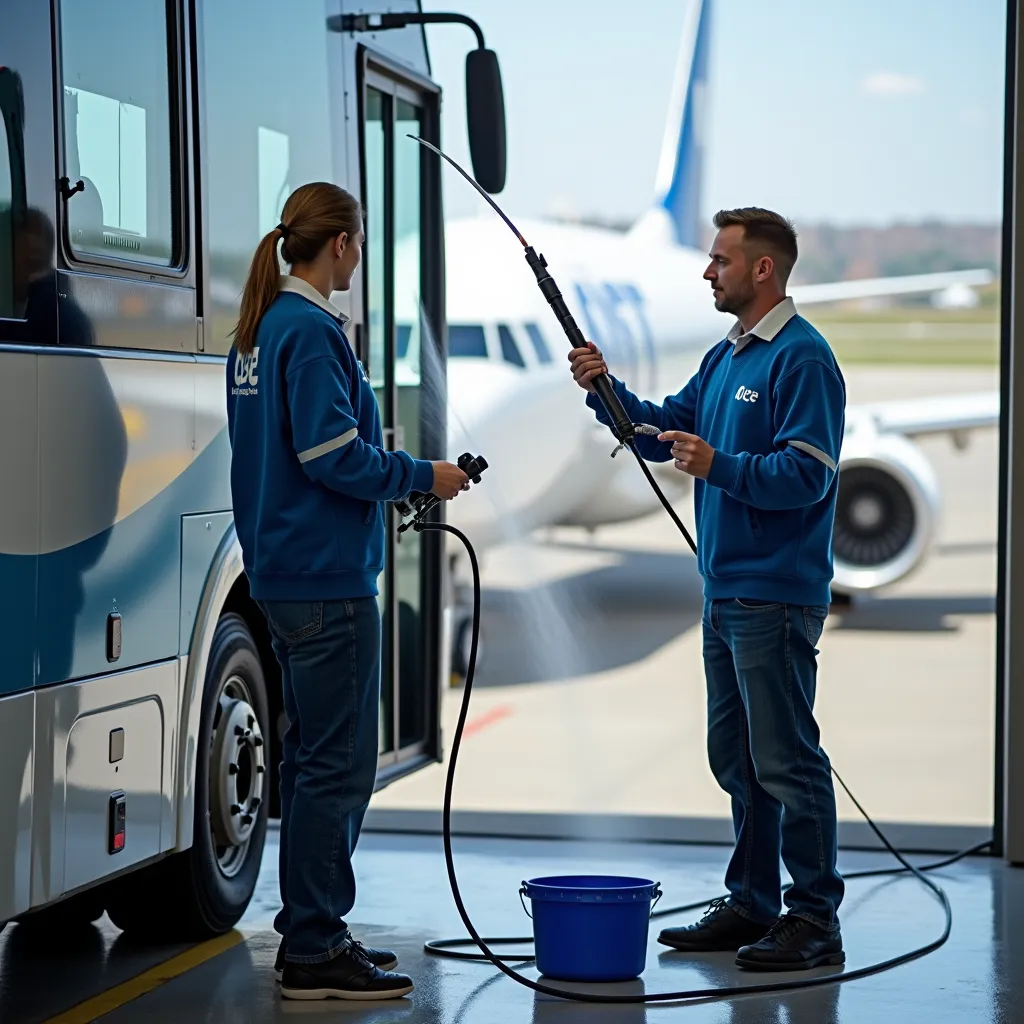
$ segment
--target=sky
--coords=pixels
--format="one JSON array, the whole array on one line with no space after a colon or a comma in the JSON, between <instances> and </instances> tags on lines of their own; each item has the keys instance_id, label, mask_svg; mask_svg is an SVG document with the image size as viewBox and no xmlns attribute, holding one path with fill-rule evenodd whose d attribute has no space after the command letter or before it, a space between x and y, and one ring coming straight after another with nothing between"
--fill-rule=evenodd
<instances>
[{"instance_id":1,"label":"sky","mask_svg":"<svg viewBox=\"0 0 1024 1024\"><path fill-rule=\"evenodd\" d=\"M1002 195L1005 0L713 0L709 84L709 130L700 209L708 218L720 207L761 204L803 223L886 225L902 221L1000 222ZM684 17L687 0L422 0L423 11L459 11L476 18L500 60L506 108L508 159L507 187L497 198L511 216L579 215L632 221L650 204ZM433 75L443 88L442 143L447 152L469 169L464 86L464 53L475 44L469 28L455 25L427 27ZM451 170L443 182L448 217L476 213L483 204Z\"/></svg>"}]
</instances>

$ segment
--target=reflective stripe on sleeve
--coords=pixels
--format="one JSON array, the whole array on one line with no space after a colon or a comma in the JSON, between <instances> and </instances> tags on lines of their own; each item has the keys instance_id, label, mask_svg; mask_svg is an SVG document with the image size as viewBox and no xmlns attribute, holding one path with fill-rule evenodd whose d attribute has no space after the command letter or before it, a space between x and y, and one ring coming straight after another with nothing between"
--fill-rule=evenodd
<instances>
[{"instance_id":1,"label":"reflective stripe on sleeve","mask_svg":"<svg viewBox=\"0 0 1024 1024\"><path fill-rule=\"evenodd\" d=\"M355 427L333 439L299 453L298 459L300 463L308 462L338 449L349 443L358 436L358 431Z\"/></svg>"},{"instance_id":2,"label":"reflective stripe on sleeve","mask_svg":"<svg viewBox=\"0 0 1024 1024\"><path fill-rule=\"evenodd\" d=\"M827 466L830 470L834 471L838 468L836 464L830 456L821 450L805 442L799 441L788 441L790 445L810 455Z\"/></svg>"}]
</instances>

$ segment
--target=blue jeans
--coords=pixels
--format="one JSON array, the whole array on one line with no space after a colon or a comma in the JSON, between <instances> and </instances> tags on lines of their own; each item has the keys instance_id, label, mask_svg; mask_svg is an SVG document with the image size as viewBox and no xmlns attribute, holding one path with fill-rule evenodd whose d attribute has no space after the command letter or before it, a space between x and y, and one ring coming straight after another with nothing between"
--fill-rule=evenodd
<instances>
[{"instance_id":1,"label":"blue jeans","mask_svg":"<svg viewBox=\"0 0 1024 1024\"><path fill-rule=\"evenodd\" d=\"M829 760L819 745L819 730L813 714L816 684L816 650L828 608L729 600L705 600L703 619L703 650L708 696L708 751L711 770L720 786L731 796L736 845L725 876L730 905L740 914L758 923L771 923L780 913L781 874L780 855L794 883L784 896L790 912L828 930L838 927L837 911L846 889L837 869L837 813Z\"/></svg>"},{"instance_id":2,"label":"blue jeans","mask_svg":"<svg viewBox=\"0 0 1024 1024\"><path fill-rule=\"evenodd\" d=\"M381 655L381 622L376 597L317 602L259 602L271 630L273 648L282 671L283 705L288 721L280 770L281 813L279 874L282 909L275 919L275 929L286 939L286 960L298 963L324 962L337 954L349 935L344 918L355 902L355 882L351 860L376 779Z\"/></svg>"}]
</instances>

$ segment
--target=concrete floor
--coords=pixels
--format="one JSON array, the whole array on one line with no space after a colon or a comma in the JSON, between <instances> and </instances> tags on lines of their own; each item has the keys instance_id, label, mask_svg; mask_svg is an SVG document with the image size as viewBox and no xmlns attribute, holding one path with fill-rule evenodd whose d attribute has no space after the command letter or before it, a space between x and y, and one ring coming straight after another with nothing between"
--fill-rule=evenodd
<instances>
[{"instance_id":1,"label":"concrete floor","mask_svg":"<svg viewBox=\"0 0 1024 1024\"><path fill-rule=\"evenodd\" d=\"M409 998L389 1004L295 1003L280 999L271 973L278 940L269 923L276 908L276 835L271 833L255 900L239 926L240 944L97 1019L109 1024L200 1022L272 1022L299 1014L346 1022L406 1021L412 1024L605 1022L625 1024L664 1020L742 1024L825 1024L870 1021L929 1022L1024 1022L1024 873L990 858L973 858L937 875L953 904L954 924L949 942L935 953L875 977L788 996L753 996L722 1002L613 1007L576 1004L531 993L484 965L443 961L423 955L424 940L464 934L446 884L441 844L437 837L365 834L355 857L360 896L350 924L365 942L393 947L418 986ZM728 848L714 847L458 839L455 853L467 904L478 926L487 934L529 934L531 930L516 893L521 880L557 872L595 871L638 875L661 881L669 903L677 904L718 894ZM56 949L52 935L41 945L30 944L13 925L0 938L0 1019L6 1024L42 1024L81 1000L119 984L180 951L180 947L139 949L126 942L105 918L86 937ZM850 970L928 941L941 932L943 918L937 902L912 879L851 881L841 915ZM737 972L726 953L687 958L656 945L653 926L646 970L640 982L600 991L647 992L745 984L765 978ZM845 871L886 863L880 855L850 852L840 859Z\"/></svg>"}]
</instances>

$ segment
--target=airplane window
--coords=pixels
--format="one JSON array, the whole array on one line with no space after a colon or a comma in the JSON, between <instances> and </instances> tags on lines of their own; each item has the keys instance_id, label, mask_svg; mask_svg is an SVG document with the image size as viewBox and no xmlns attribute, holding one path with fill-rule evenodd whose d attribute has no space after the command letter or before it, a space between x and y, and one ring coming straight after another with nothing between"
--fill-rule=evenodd
<instances>
[{"instance_id":1,"label":"airplane window","mask_svg":"<svg viewBox=\"0 0 1024 1024\"><path fill-rule=\"evenodd\" d=\"M487 358L488 355L484 330L481 325L450 324L448 328L448 352L450 357L464 357Z\"/></svg>"},{"instance_id":2,"label":"airplane window","mask_svg":"<svg viewBox=\"0 0 1024 1024\"><path fill-rule=\"evenodd\" d=\"M520 367L526 367L521 353L509 328L505 324L498 325L498 330L503 359L507 362Z\"/></svg>"},{"instance_id":3,"label":"airplane window","mask_svg":"<svg viewBox=\"0 0 1024 1024\"><path fill-rule=\"evenodd\" d=\"M397 325L397 359L405 359L408 355L412 333L412 329L411 325L403 324Z\"/></svg>"},{"instance_id":4,"label":"airplane window","mask_svg":"<svg viewBox=\"0 0 1024 1024\"><path fill-rule=\"evenodd\" d=\"M13 285L13 260L12 213L13 193L10 158L5 123L0 118L0 317L8 318L14 316Z\"/></svg>"},{"instance_id":5,"label":"airplane window","mask_svg":"<svg viewBox=\"0 0 1024 1024\"><path fill-rule=\"evenodd\" d=\"M166 266L176 262L171 151L171 116L167 6L165 0L66 0L61 6L64 125L64 172L73 184L82 179L86 190L75 194L67 204L69 238L75 254L92 254Z\"/></svg>"},{"instance_id":6,"label":"airplane window","mask_svg":"<svg viewBox=\"0 0 1024 1024\"><path fill-rule=\"evenodd\" d=\"M552 357L544 337L537 325L533 323L526 323L525 329L532 343L538 359L539 363L552 363Z\"/></svg>"}]
</instances>

